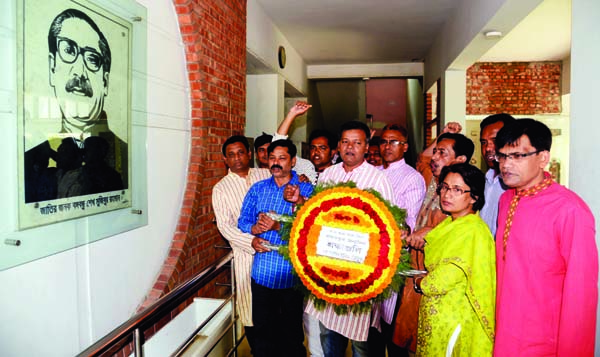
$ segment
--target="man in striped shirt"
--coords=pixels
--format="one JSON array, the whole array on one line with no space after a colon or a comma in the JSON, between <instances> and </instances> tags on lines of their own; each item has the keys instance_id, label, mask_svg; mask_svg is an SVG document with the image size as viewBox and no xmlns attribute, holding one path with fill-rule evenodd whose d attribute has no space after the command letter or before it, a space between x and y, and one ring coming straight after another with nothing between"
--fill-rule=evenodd
<instances>
[{"instance_id":1,"label":"man in striped shirt","mask_svg":"<svg viewBox=\"0 0 600 357\"><path fill-rule=\"evenodd\" d=\"M228 168L228 174L224 177L214 186L212 194L212 203L218 228L223 237L228 240L233 252L236 289L236 306L241 321L244 326L247 339L252 350L254 344L252 322L250 275L253 258L255 251L252 246L253 235L241 231L238 227L238 220L243 200L250 186L269 177L271 173L266 169L256 169L248 167L251 157L248 140L243 136L236 135L227 139L222 147L223 158Z\"/></svg>"},{"instance_id":2,"label":"man in striped shirt","mask_svg":"<svg viewBox=\"0 0 600 357\"><path fill-rule=\"evenodd\" d=\"M343 161L326 169L319 177L318 183L339 183L352 181L361 189L371 188L379 192L386 200L393 201L392 188L386 176L380 171L365 161L365 154L369 148L368 139L370 135L370 131L366 124L356 121L352 121L342 125L338 149ZM353 356L368 356L369 352L367 340L370 325L379 326L380 305L373 306L372 311L365 313L349 313L342 315L335 314L333 305L328 303L323 311L316 310L312 301L307 304L305 311L320 320L321 342L325 356L343 357L349 340L352 341Z\"/></svg>"},{"instance_id":3,"label":"man in striped shirt","mask_svg":"<svg viewBox=\"0 0 600 357\"><path fill-rule=\"evenodd\" d=\"M275 215L292 215L293 203L284 200L284 190L289 187L297 188L301 197L309 197L314 189L310 183L300 182L298 176L292 169L296 160L296 147L290 140L276 140L268 146L269 165L272 177L254 184L250 189L244 199L238 222L238 226L242 231L256 236L252 242L252 246L257 253L254 258L251 276L253 318L255 337L254 356L306 356L306 350L304 346L303 318L303 295L294 288L298 279L293 275L291 263L277 252L264 245L280 245L285 244L279 231L281 227Z\"/></svg>"},{"instance_id":4,"label":"man in striped shirt","mask_svg":"<svg viewBox=\"0 0 600 357\"><path fill-rule=\"evenodd\" d=\"M381 154L383 158L383 165L377 168L384 172L390 181L394 192L394 199L393 203L399 207L407 210L406 222L412 231L414 229L418 213L425 196L426 186L425 181L421 174L405 162L404 155L408 149L408 133L406 129L399 125L392 124L384 127L379 143Z\"/></svg>"},{"instance_id":5,"label":"man in striped shirt","mask_svg":"<svg viewBox=\"0 0 600 357\"><path fill-rule=\"evenodd\" d=\"M379 143L380 152L383 158L383 165L376 167L387 176L392 186L394 195L392 203L407 211L406 222L412 232L415 227L416 219L425 195L426 189L425 181L419 172L405 163L404 155L408 148L408 132L403 126L391 124L384 127ZM395 314L397 295L394 291L391 297L382 303L382 310L381 333L372 327L369 336L370 356L385 356L386 347L390 356L400 356L404 351L399 351L399 347L392 343L392 325Z\"/></svg>"}]
</instances>

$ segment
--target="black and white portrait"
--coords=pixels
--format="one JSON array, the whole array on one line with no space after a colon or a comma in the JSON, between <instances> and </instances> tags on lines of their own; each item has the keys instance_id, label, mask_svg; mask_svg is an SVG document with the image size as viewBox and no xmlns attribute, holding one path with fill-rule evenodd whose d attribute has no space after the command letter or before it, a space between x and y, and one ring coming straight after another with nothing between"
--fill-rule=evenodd
<instances>
[{"instance_id":1,"label":"black and white portrait","mask_svg":"<svg viewBox=\"0 0 600 357\"><path fill-rule=\"evenodd\" d=\"M46 10L57 8L54 12L40 12L39 2L28 0L24 6L23 44L23 96L22 119L23 146L21 191L23 199L22 210L26 214L20 215L21 227L27 227L97 213L126 206L130 199L130 183L129 140L131 110L130 75L130 29L124 21L85 2L77 1L51 1Z\"/></svg>"}]
</instances>

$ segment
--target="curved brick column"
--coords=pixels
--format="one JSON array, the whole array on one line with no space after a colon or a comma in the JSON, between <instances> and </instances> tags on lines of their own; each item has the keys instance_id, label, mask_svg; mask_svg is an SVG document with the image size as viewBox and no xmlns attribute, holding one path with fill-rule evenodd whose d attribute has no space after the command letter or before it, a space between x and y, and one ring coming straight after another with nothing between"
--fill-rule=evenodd
<instances>
[{"instance_id":1,"label":"curved brick column","mask_svg":"<svg viewBox=\"0 0 600 357\"><path fill-rule=\"evenodd\" d=\"M146 307L181 283L195 275L216 259L224 255L226 251L214 249L215 245L224 244L215 224L211 204L212 187L226 172L221 153L221 146L226 138L234 134L243 134L245 125L246 63L246 0L174 0L185 50L191 101L191 144L186 186L178 224L169 251L155 284L140 307Z\"/></svg>"}]
</instances>

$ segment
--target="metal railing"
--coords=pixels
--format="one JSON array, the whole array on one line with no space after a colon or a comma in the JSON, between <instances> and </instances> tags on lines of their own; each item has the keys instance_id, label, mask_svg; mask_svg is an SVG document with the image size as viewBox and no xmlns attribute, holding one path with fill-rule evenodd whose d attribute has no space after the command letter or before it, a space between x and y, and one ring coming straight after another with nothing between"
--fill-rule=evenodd
<instances>
[{"instance_id":1,"label":"metal railing","mask_svg":"<svg viewBox=\"0 0 600 357\"><path fill-rule=\"evenodd\" d=\"M177 287L159 300L144 310L138 313L101 339L77 355L82 357L105 356L111 356L125 348L128 344L133 343L134 356L143 357L144 332L163 319L188 299L195 297L198 291L223 272L231 268L231 296L194 331L179 347L172 355L176 356L183 351L198 332L226 305L235 300L235 291L232 265L233 255L231 252L202 271L195 277ZM232 307L232 319L228 329L233 327L234 339L234 352L240 342L236 337L235 316L235 302ZM216 340L215 345L220 342Z\"/></svg>"}]
</instances>

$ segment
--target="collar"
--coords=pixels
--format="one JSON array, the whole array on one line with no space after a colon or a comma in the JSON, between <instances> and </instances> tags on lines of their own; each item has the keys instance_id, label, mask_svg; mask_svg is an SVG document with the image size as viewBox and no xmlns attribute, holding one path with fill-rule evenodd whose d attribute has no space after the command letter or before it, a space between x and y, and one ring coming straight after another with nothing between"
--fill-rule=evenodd
<instances>
[{"instance_id":1,"label":"collar","mask_svg":"<svg viewBox=\"0 0 600 357\"><path fill-rule=\"evenodd\" d=\"M235 173L229 169L228 170L228 175L234 176L234 177L242 179L246 179L245 178L236 173ZM252 168L249 168L248 174L247 177L251 175Z\"/></svg>"},{"instance_id":2,"label":"collar","mask_svg":"<svg viewBox=\"0 0 600 357\"><path fill-rule=\"evenodd\" d=\"M292 176L290 180L286 185L289 184L298 185L300 184L299 178L295 171L292 170L291 172L291 176ZM271 175L270 179L269 177L269 182L277 187L279 187L275 181L274 177ZM284 185L280 187L284 187L285 185Z\"/></svg>"},{"instance_id":3,"label":"collar","mask_svg":"<svg viewBox=\"0 0 600 357\"><path fill-rule=\"evenodd\" d=\"M395 169L400 168L407 165L405 162L404 158L401 158L403 159L390 163L387 169L384 168L384 170L391 169Z\"/></svg>"},{"instance_id":4,"label":"collar","mask_svg":"<svg viewBox=\"0 0 600 357\"><path fill-rule=\"evenodd\" d=\"M341 164L340 162L340 167L347 173L356 172L364 170L366 167L366 165L369 165L366 160L363 160L363 162L361 164L350 171L346 171L343 161Z\"/></svg>"},{"instance_id":5,"label":"collar","mask_svg":"<svg viewBox=\"0 0 600 357\"><path fill-rule=\"evenodd\" d=\"M488 170L485 175L485 176L487 183L492 184L500 181L500 174L496 175L494 169L488 169Z\"/></svg>"},{"instance_id":6,"label":"collar","mask_svg":"<svg viewBox=\"0 0 600 357\"><path fill-rule=\"evenodd\" d=\"M544 171L544 179L539 183L534 186L527 189L523 189L521 190L515 189L515 195L518 197L534 196L543 191L552 185L554 181L549 173Z\"/></svg>"}]
</instances>

